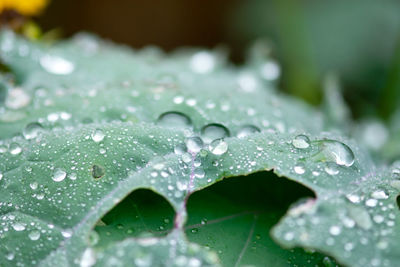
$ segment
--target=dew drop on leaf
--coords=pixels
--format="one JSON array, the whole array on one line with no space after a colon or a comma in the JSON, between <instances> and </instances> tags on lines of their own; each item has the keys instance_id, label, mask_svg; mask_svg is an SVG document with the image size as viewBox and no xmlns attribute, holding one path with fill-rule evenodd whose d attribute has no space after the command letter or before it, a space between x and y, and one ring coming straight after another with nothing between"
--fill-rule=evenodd
<instances>
[{"instance_id":1,"label":"dew drop on leaf","mask_svg":"<svg viewBox=\"0 0 400 267\"><path fill-rule=\"evenodd\" d=\"M228 149L228 144L222 139L217 139L213 141L212 141L210 145L209 144L209 149L212 154L217 155L222 155L226 153Z\"/></svg>"},{"instance_id":2,"label":"dew drop on leaf","mask_svg":"<svg viewBox=\"0 0 400 267\"><path fill-rule=\"evenodd\" d=\"M24 225L21 223L16 222L16 224L15 222L12 226L15 231L24 231L26 229L25 225Z\"/></svg>"},{"instance_id":3,"label":"dew drop on leaf","mask_svg":"<svg viewBox=\"0 0 400 267\"><path fill-rule=\"evenodd\" d=\"M48 55L44 55L40 60L41 65L47 72L58 75L67 75L73 72L75 68L74 64L71 62L63 58L55 56Z\"/></svg>"},{"instance_id":4,"label":"dew drop on leaf","mask_svg":"<svg viewBox=\"0 0 400 267\"><path fill-rule=\"evenodd\" d=\"M194 153L198 153L202 148L204 144L202 139L200 137L194 136L195 137L190 137L186 139L186 145L187 147L189 152Z\"/></svg>"},{"instance_id":5,"label":"dew drop on leaf","mask_svg":"<svg viewBox=\"0 0 400 267\"><path fill-rule=\"evenodd\" d=\"M32 122L34 123L30 123L24 128L23 133L24 138L27 139L27 140L36 138L41 131L43 130L43 128L41 124L36 122Z\"/></svg>"},{"instance_id":6,"label":"dew drop on leaf","mask_svg":"<svg viewBox=\"0 0 400 267\"><path fill-rule=\"evenodd\" d=\"M330 175L337 175L339 173L339 169L336 163L330 162L328 162L325 167L325 172Z\"/></svg>"},{"instance_id":7,"label":"dew drop on leaf","mask_svg":"<svg viewBox=\"0 0 400 267\"><path fill-rule=\"evenodd\" d=\"M96 131L95 129L91 135L92 140L95 142L99 142L103 141L103 140L105 136L104 132L100 129L96 129Z\"/></svg>"},{"instance_id":8,"label":"dew drop on leaf","mask_svg":"<svg viewBox=\"0 0 400 267\"><path fill-rule=\"evenodd\" d=\"M41 235L39 231L35 230L31 231L28 235L29 239L33 241L35 241L39 239Z\"/></svg>"},{"instance_id":9,"label":"dew drop on leaf","mask_svg":"<svg viewBox=\"0 0 400 267\"><path fill-rule=\"evenodd\" d=\"M13 142L15 143L11 143L9 147L9 150L12 155L17 155L21 153L22 151L22 150L21 146L17 143Z\"/></svg>"},{"instance_id":10,"label":"dew drop on leaf","mask_svg":"<svg viewBox=\"0 0 400 267\"><path fill-rule=\"evenodd\" d=\"M185 144L181 143L183 144L177 144L174 148L174 153L178 155L182 155L183 153L187 152L187 148Z\"/></svg>"},{"instance_id":11,"label":"dew drop on leaf","mask_svg":"<svg viewBox=\"0 0 400 267\"><path fill-rule=\"evenodd\" d=\"M205 143L211 143L213 140L225 138L230 136L230 132L229 131L226 127L221 124L216 123L212 123L212 124L205 125L201 130L201 136Z\"/></svg>"},{"instance_id":12,"label":"dew drop on leaf","mask_svg":"<svg viewBox=\"0 0 400 267\"><path fill-rule=\"evenodd\" d=\"M309 147L310 145L310 140L308 136L304 135L297 135L292 141L292 145L296 148L301 149L305 149Z\"/></svg>"},{"instance_id":13,"label":"dew drop on leaf","mask_svg":"<svg viewBox=\"0 0 400 267\"><path fill-rule=\"evenodd\" d=\"M93 165L92 168L92 177L96 179L101 178L103 175L104 177L105 172L104 168L98 165Z\"/></svg>"},{"instance_id":14,"label":"dew drop on leaf","mask_svg":"<svg viewBox=\"0 0 400 267\"><path fill-rule=\"evenodd\" d=\"M294 169L295 173L300 174L304 174L306 170L304 164L300 163L298 164L294 167Z\"/></svg>"},{"instance_id":15,"label":"dew drop on leaf","mask_svg":"<svg viewBox=\"0 0 400 267\"><path fill-rule=\"evenodd\" d=\"M170 128L178 127L179 128L190 128L192 127L192 123L190 118L186 115L180 112L172 111L168 112L166 112L160 115L157 122L159 125L164 126Z\"/></svg>"},{"instance_id":16,"label":"dew drop on leaf","mask_svg":"<svg viewBox=\"0 0 400 267\"><path fill-rule=\"evenodd\" d=\"M53 180L53 181L57 182L61 182L62 181L66 178L67 174L65 170L61 169L59 169L59 168L55 170L52 178Z\"/></svg>"},{"instance_id":17,"label":"dew drop on leaf","mask_svg":"<svg viewBox=\"0 0 400 267\"><path fill-rule=\"evenodd\" d=\"M237 137L240 138L244 138L250 135L255 133L260 132L260 129L257 127L253 125L245 125L240 128L237 134Z\"/></svg>"}]
</instances>

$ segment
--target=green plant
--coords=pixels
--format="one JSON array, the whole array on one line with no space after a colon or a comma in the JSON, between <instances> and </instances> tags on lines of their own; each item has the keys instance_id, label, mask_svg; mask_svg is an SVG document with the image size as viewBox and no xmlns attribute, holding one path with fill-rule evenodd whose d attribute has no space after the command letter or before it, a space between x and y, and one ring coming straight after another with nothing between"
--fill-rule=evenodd
<instances>
[{"instance_id":1,"label":"green plant","mask_svg":"<svg viewBox=\"0 0 400 267\"><path fill-rule=\"evenodd\" d=\"M4 30L0 37L1 58L5 71L1 74L0 145L0 266L93 266L267 266L336 266L335 261L348 266L396 266L400 264L400 228L398 198L400 186L399 150L390 149L400 145L398 116L394 116L389 130L379 128L379 124L365 123L367 131L348 135L354 132L334 79L327 81L325 106L320 111L275 90L273 62L261 56L239 68L227 64L223 51L183 50L167 55L154 47L136 51L83 34L51 46L41 43L33 43ZM291 203L296 201L283 218L276 224ZM375 140L366 138L372 130Z\"/></svg>"}]
</instances>

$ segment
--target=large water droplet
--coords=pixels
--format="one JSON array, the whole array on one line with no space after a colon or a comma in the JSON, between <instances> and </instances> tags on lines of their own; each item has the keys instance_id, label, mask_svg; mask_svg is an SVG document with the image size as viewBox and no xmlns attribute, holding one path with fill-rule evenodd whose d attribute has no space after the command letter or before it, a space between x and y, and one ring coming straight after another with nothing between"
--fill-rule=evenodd
<instances>
[{"instance_id":1,"label":"large water droplet","mask_svg":"<svg viewBox=\"0 0 400 267\"><path fill-rule=\"evenodd\" d=\"M43 130L43 128L40 123L34 122L28 124L23 131L23 136L24 134L25 139L33 139L37 137L39 133Z\"/></svg>"},{"instance_id":2,"label":"large water droplet","mask_svg":"<svg viewBox=\"0 0 400 267\"><path fill-rule=\"evenodd\" d=\"M92 168L92 174L93 178L98 179L104 176L105 175L105 171L104 168L98 165L93 165Z\"/></svg>"},{"instance_id":3,"label":"large water droplet","mask_svg":"<svg viewBox=\"0 0 400 267\"><path fill-rule=\"evenodd\" d=\"M185 153L186 151L187 153L187 148L185 144L177 144L174 148L174 153L178 155L181 155Z\"/></svg>"},{"instance_id":4,"label":"large water droplet","mask_svg":"<svg viewBox=\"0 0 400 267\"><path fill-rule=\"evenodd\" d=\"M55 56L48 55L44 55L40 60L41 65L47 72L58 75L66 75L71 73L74 71L75 67L73 63L63 58Z\"/></svg>"},{"instance_id":5,"label":"large water droplet","mask_svg":"<svg viewBox=\"0 0 400 267\"><path fill-rule=\"evenodd\" d=\"M292 144L295 148L302 149L308 148L310 145L310 139L305 135L298 135L292 140Z\"/></svg>"},{"instance_id":6,"label":"large water droplet","mask_svg":"<svg viewBox=\"0 0 400 267\"><path fill-rule=\"evenodd\" d=\"M319 154L322 154L323 158L321 159L324 161L332 161L339 165L348 167L352 166L355 160L355 157L353 151L345 144L341 142L334 140L323 140L319 142L320 146L321 149Z\"/></svg>"},{"instance_id":7,"label":"large water droplet","mask_svg":"<svg viewBox=\"0 0 400 267\"><path fill-rule=\"evenodd\" d=\"M221 155L227 152L228 148L228 144L222 139L217 139L213 141L212 141L210 145L209 144L209 149L212 154L217 155Z\"/></svg>"},{"instance_id":8,"label":"large water droplet","mask_svg":"<svg viewBox=\"0 0 400 267\"><path fill-rule=\"evenodd\" d=\"M96 129L91 135L92 140L95 142L100 142L104 139L105 135L103 131L100 129Z\"/></svg>"},{"instance_id":9,"label":"large water droplet","mask_svg":"<svg viewBox=\"0 0 400 267\"><path fill-rule=\"evenodd\" d=\"M58 169L60 168L56 169L54 173L52 179L54 179L52 180L56 182L60 182L62 181L66 178L67 174L63 169Z\"/></svg>"},{"instance_id":10,"label":"large water droplet","mask_svg":"<svg viewBox=\"0 0 400 267\"><path fill-rule=\"evenodd\" d=\"M26 229L25 225L21 223L17 222L18 223L14 223L12 226L15 231L22 231Z\"/></svg>"},{"instance_id":11,"label":"large water droplet","mask_svg":"<svg viewBox=\"0 0 400 267\"><path fill-rule=\"evenodd\" d=\"M258 127L251 125L245 125L240 128L237 134L237 137L240 138L244 138L250 135L261 131L260 130Z\"/></svg>"},{"instance_id":12,"label":"large water droplet","mask_svg":"<svg viewBox=\"0 0 400 267\"><path fill-rule=\"evenodd\" d=\"M305 170L305 165L301 163L300 163L298 164L294 167L294 169L295 173L300 174L300 175L305 173L306 169Z\"/></svg>"},{"instance_id":13,"label":"large water droplet","mask_svg":"<svg viewBox=\"0 0 400 267\"><path fill-rule=\"evenodd\" d=\"M194 136L196 137L190 137L186 139L186 145L189 151L190 152L194 153L198 153L203 147L204 144L202 139L200 137Z\"/></svg>"},{"instance_id":14,"label":"large water droplet","mask_svg":"<svg viewBox=\"0 0 400 267\"><path fill-rule=\"evenodd\" d=\"M212 124L205 125L201 130L201 136L205 143L210 143L214 140L218 139L222 139L230 136L230 133L228 129L224 126L220 124L216 123L212 123Z\"/></svg>"},{"instance_id":15,"label":"large water droplet","mask_svg":"<svg viewBox=\"0 0 400 267\"><path fill-rule=\"evenodd\" d=\"M166 112L160 115L157 122L158 124L166 127L173 128L177 127L180 128L190 128L192 127L192 123L190 118L186 115L180 112L172 111L168 112Z\"/></svg>"}]
</instances>

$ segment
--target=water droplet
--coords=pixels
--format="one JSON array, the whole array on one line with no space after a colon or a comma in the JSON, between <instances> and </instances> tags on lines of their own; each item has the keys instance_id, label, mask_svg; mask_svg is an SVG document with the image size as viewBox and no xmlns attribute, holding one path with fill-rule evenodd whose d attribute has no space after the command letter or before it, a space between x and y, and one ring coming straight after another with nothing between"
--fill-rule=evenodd
<instances>
[{"instance_id":1,"label":"water droplet","mask_svg":"<svg viewBox=\"0 0 400 267\"><path fill-rule=\"evenodd\" d=\"M94 250L91 248L86 248L82 255L80 262L80 267L89 267L93 266L96 262L96 259Z\"/></svg>"},{"instance_id":2,"label":"water droplet","mask_svg":"<svg viewBox=\"0 0 400 267\"><path fill-rule=\"evenodd\" d=\"M297 135L292 141L292 145L296 148L301 149L305 149L309 147L310 145L310 139L305 135Z\"/></svg>"},{"instance_id":3,"label":"water droplet","mask_svg":"<svg viewBox=\"0 0 400 267\"><path fill-rule=\"evenodd\" d=\"M63 169L56 169L54 173L52 179L54 179L52 180L56 182L60 182L62 181L66 178L67 174Z\"/></svg>"},{"instance_id":4,"label":"water droplet","mask_svg":"<svg viewBox=\"0 0 400 267\"><path fill-rule=\"evenodd\" d=\"M13 142L15 143L11 143L9 147L9 150L12 155L17 155L21 153L22 151L22 150L21 146L17 143Z\"/></svg>"},{"instance_id":5,"label":"water droplet","mask_svg":"<svg viewBox=\"0 0 400 267\"><path fill-rule=\"evenodd\" d=\"M201 179L205 177L205 172L203 168L198 168L194 170L194 176L197 178Z\"/></svg>"},{"instance_id":6,"label":"water droplet","mask_svg":"<svg viewBox=\"0 0 400 267\"><path fill-rule=\"evenodd\" d=\"M27 140L36 138L38 135L43 129L43 128L40 123L34 122L32 123L30 123L24 128L23 133L24 138L27 139Z\"/></svg>"},{"instance_id":7,"label":"water droplet","mask_svg":"<svg viewBox=\"0 0 400 267\"><path fill-rule=\"evenodd\" d=\"M200 137L194 136L196 137L190 137L186 139L186 145L189 151L190 152L194 153L198 153L202 148L204 144L202 139Z\"/></svg>"},{"instance_id":8,"label":"water droplet","mask_svg":"<svg viewBox=\"0 0 400 267\"><path fill-rule=\"evenodd\" d=\"M14 223L12 226L15 231L22 231L26 229L24 224L20 223L16 222L18 223Z\"/></svg>"},{"instance_id":9,"label":"water droplet","mask_svg":"<svg viewBox=\"0 0 400 267\"><path fill-rule=\"evenodd\" d=\"M300 163L298 164L294 167L294 169L295 173L300 174L304 174L306 170L304 164Z\"/></svg>"},{"instance_id":10,"label":"water droplet","mask_svg":"<svg viewBox=\"0 0 400 267\"><path fill-rule=\"evenodd\" d=\"M372 222L369 214L365 208L363 207L361 207L352 205L348 207L348 213L349 217L353 219L357 225L363 229L367 230L371 228L372 226Z\"/></svg>"},{"instance_id":11,"label":"water droplet","mask_svg":"<svg viewBox=\"0 0 400 267\"><path fill-rule=\"evenodd\" d=\"M103 140L105 136L104 132L100 129L96 129L96 131L95 129L91 135L92 140L95 142L99 142L103 141Z\"/></svg>"},{"instance_id":12,"label":"water droplet","mask_svg":"<svg viewBox=\"0 0 400 267\"><path fill-rule=\"evenodd\" d=\"M244 125L246 126L242 126L238 132L237 135L238 138L244 138L250 135L261 131L260 130L258 127L251 125Z\"/></svg>"},{"instance_id":13,"label":"water droplet","mask_svg":"<svg viewBox=\"0 0 400 267\"><path fill-rule=\"evenodd\" d=\"M217 155L221 155L227 152L228 148L228 144L222 139L217 139L213 141L212 141L210 145L209 144L209 149L212 154Z\"/></svg>"},{"instance_id":14,"label":"water droplet","mask_svg":"<svg viewBox=\"0 0 400 267\"><path fill-rule=\"evenodd\" d=\"M0 173L0 182L2 180L3 176L3 175L4 174Z\"/></svg>"},{"instance_id":15,"label":"water droplet","mask_svg":"<svg viewBox=\"0 0 400 267\"><path fill-rule=\"evenodd\" d=\"M339 169L337 165L336 164L332 162L328 162L325 167L325 172L330 175L337 175L339 173Z\"/></svg>"},{"instance_id":16,"label":"water droplet","mask_svg":"<svg viewBox=\"0 0 400 267\"><path fill-rule=\"evenodd\" d=\"M369 207L375 207L377 205L378 201L377 199L370 199L366 200L365 204Z\"/></svg>"},{"instance_id":17,"label":"water droplet","mask_svg":"<svg viewBox=\"0 0 400 267\"><path fill-rule=\"evenodd\" d=\"M187 152L187 148L185 144L181 143L183 144L177 144L174 148L174 153L178 155L182 155L183 153Z\"/></svg>"},{"instance_id":18,"label":"water droplet","mask_svg":"<svg viewBox=\"0 0 400 267\"><path fill-rule=\"evenodd\" d=\"M200 73L202 74L207 73L213 70L216 64L216 61L214 55L207 51L199 51L192 56L190 63L190 68L195 72Z\"/></svg>"},{"instance_id":19,"label":"water droplet","mask_svg":"<svg viewBox=\"0 0 400 267\"><path fill-rule=\"evenodd\" d=\"M28 235L28 237L31 239L29 240L35 241L39 239L41 235L39 231L35 230L31 231Z\"/></svg>"},{"instance_id":20,"label":"water droplet","mask_svg":"<svg viewBox=\"0 0 400 267\"><path fill-rule=\"evenodd\" d=\"M345 144L341 142L334 140L323 140L321 141L320 142L320 149L321 147L320 153L322 153L324 157L323 160L326 161L332 161L339 165L348 167L352 166L355 160L355 157L353 151Z\"/></svg>"},{"instance_id":21,"label":"water droplet","mask_svg":"<svg viewBox=\"0 0 400 267\"><path fill-rule=\"evenodd\" d=\"M38 187L38 183L36 182L32 182L31 184L30 182L30 187L32 190L36 190Z\"/></svg>"},{"instance_id":22,"label":"water droplet","mask_svg":"<svg viewBox=\"0 0 400 267\"><path fill-rule=\"evenodd\" d=\"M92 168L92 177L96 179L98 179L104 176L105 175L105 171L104 168L98 165L93 165Z\"/></svg>"},{"instance_id":23,"label":"water droplet","mask_svg":"<svg viewBox=\"0 0 400 267\"><path fill-rule=\"evenodd\" d=\"M42 57L41 56L40 63L41 65L47 72L58 75L67 75L73 72L75 68L74 64L71 62L63 58L56 56L46 55Z\"/></svg>"},{"instance_id":24,"label":"water droplet","mask_svg":"<svg viewBox=\"0 0 400 267\"><path fill-rule=\"evenodd\" d=\"M177 127L180 128L190 128L192 127L192 123L190 118L186 115L180 112L172 111L168 112L166 112L160 115L157 122L158 124L169 128L173 128Z\"/></svg>"},{"instance_id":25,"label":"water droplet","mask_svg":"<svg viewBox=\"0 0 400 267\"><path fill-rule=\"evenodd\" d=\"M341 228L339 226L335 225L333 226L331 226L329 230L329 233L332 235L336 236L340 234L341 232Z\"/></svg>"},{"instance_id":26,"label":"water droplet","mask_svg":"<svg viewBox=\"0 0 400 267\"><path fill-rule=\"evenodd\" d=\"M371 196L375 199L387 199L389 196L382 190L378 190L373 192L372 192Z\"/></svg>"},{"instance_id":27,"label":"water droplet","mask_svg":"<svg viewBox=\"0 0 400 267\"><path fill-rule=\"evenodd\" d=\"M23 89L19 88L15 88L10 90L9 91L7 97L5 101L5 106L10 109L18 109L22 108L26 106L30 103L31 98Z\"/></svg>"},{"instance_id":28,"label":"water droplet","mask_svg":"<svg viewBox=\"0 0 400 267\"><path fill-rule=\"evenodd\" d=\"M201 129L201 136L205 143L209 144L210 143L214 140L218 139L222 139L230 136L230 133L228 129L224 126L220 124L214 123L206 125Z\"/></svg>"}]
</instances>

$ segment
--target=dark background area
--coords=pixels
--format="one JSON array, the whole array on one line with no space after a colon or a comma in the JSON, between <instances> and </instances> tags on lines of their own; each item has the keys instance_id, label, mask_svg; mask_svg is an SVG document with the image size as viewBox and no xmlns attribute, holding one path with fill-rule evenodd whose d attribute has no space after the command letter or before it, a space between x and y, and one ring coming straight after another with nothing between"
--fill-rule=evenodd
<instances>
[{"instance_id":1,"label":"dark background area","mask_svg":"<svg viewBox=\"0 0 400 267\"><path fill-rule=\"evenodd\" d=\"M105 38L137 48L149 45L157 45L168 51L181 46L213 47L221 43L227 45L231 52L231 60L236 63L244 62L247 47L255 40L262 38L269 40L273 48L272 56L276 58L283 68L279 86L282 90L302 98L313 104L321 104L323 80L330 73L334 73L339 79L345 99L351 108L354 117L378 117L385 120L400 106L400 1L396 0L247 0L130 0L53 0L42 15L38 19L39 24L44 30L61 29L64 38L80 31L93 32Z\"/></svg>"}]
</instances>

